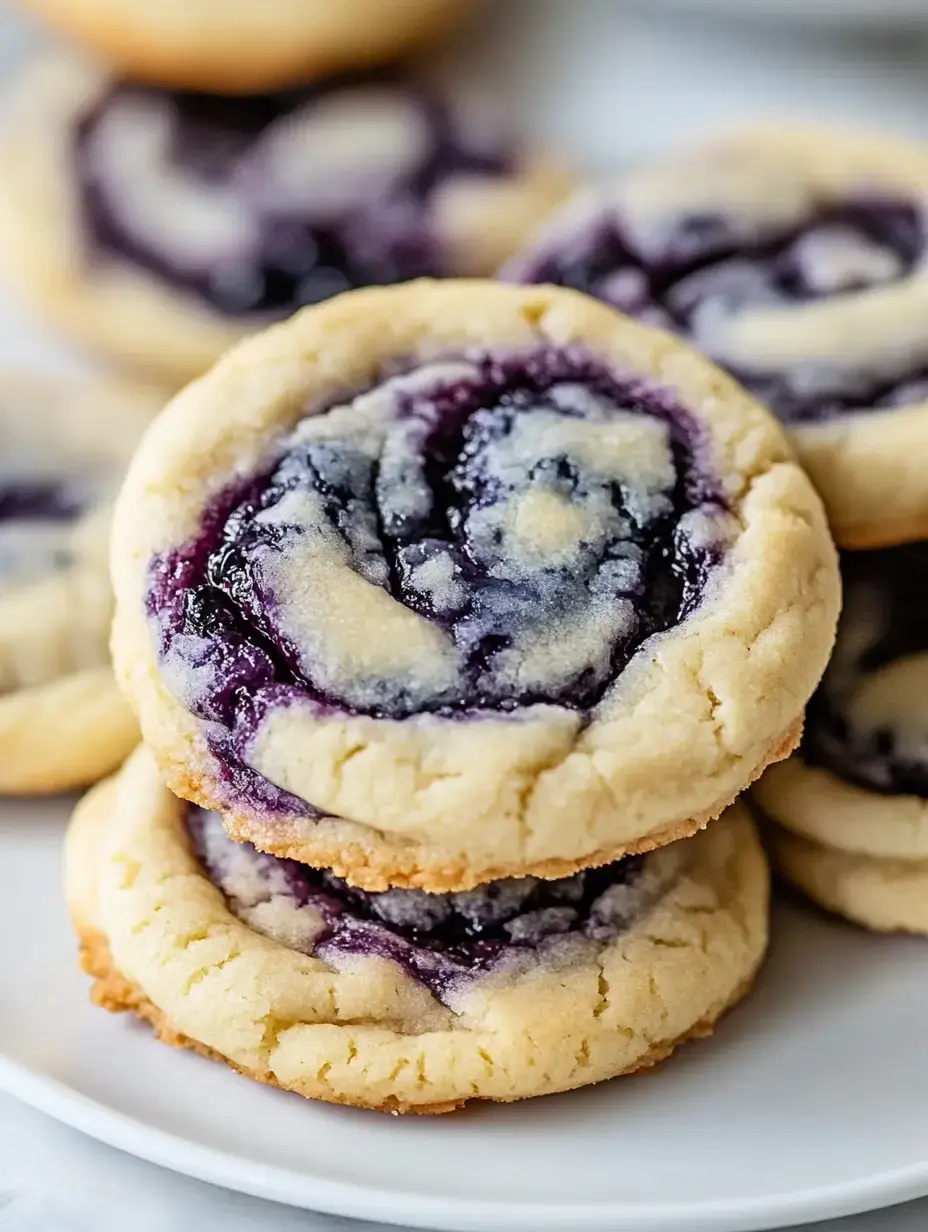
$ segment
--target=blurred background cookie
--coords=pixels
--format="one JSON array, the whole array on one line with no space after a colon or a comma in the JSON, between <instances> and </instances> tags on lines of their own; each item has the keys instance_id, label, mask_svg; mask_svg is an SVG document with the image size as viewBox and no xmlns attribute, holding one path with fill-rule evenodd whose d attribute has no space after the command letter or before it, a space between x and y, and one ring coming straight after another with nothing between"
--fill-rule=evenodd
<instances>
[{"instance_id":1,"label":"blurred background cookie","mask_svg":"<svg viewBox=\"0 0 928 1232\"><path fill-rule=\"evenodd\" d=\"M756 800L772 822L771 841L784 874L822 905L875 929L928 932L928 581L928 544L920 543L878 552L843 554L845 601L834 655L822 683L808 709L806 729L800 750L785 763L768 771L753 792Z\"/></svg>"},{"instance_id":2,"label":"blurred background cookie","mask_svg":"<svg viewBox=\"0 0 928 1232\"><path fill-rule=\"evenodd\" d=\"M109 664L109 629L112 604L107 562L110 506L127 460L144 426L160 404L155 394L111 383L87 383L4 373L0 375L0 794L53 792L87 784L116 768L138 740L137 726L117 689Z\"/></svg>"},{"instance_id":3,"label":"blurred background cookie","mask_svg":"<svg viewBox=\"0 0 928 1232\"><path fill-rule=\"evenodd\" d=\"M117 81L78 56L52 55L26 74L12 103L2 147L6 172L0 192L0 242L9 272L41 315L71 334L121 359L180 378L195 376L243 334L347 288L403 281L420 276L489 273L560 198L567 184L561 169L522 152L477 100L454 100L412 77L377 74L332 80L288 93L244 99L169 93Z\"/></svg>"},{"instance_id":4,"label":"blurred background cookie","mask_svg":"<svg viewBox=\"0 0 928 1232\"><path fill-rule=\"evenodd\" d=\"M807 127L768 125L629 174L613 188L590 193L566 206L527 250L504 267L504 276L521 282L554 282L586 291L639 318L680 333L731 372L788 426L801 461L824 499L835 538L845 547L878 547L923 538L928 534L928 491L920 460L928 444L928 221L928 148L888 138L853 136Z\"/></svg>"},{"instance_id":5,"label":"blurred background cookie","mask_svg":"<svg viewBox=\"0 0 928 1232\"><path fill-rule=\"evenodd\" d=\"M239 0L47 0L22 0L22 7L102 57L127 76L161 86L235 94L277 89L333 73L379 64L403 54L443 33L470 7L465 0Z\"/></svg>"}]
</instances>

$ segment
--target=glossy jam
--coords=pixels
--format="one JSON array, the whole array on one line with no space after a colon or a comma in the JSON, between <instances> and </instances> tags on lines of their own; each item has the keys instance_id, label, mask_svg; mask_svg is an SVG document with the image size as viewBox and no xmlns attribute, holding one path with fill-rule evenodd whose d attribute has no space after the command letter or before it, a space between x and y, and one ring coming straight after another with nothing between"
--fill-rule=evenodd
<instances>
[{"instance_id":1,"label":"glossy jam","mask_svg":"<svg viewBox=\"0 0 928 1232\"><path fill-rule=\"evenodd\" d=\"M651 636L674 628L699 606L723 557L731 526L696 424L669 393L614 373L585 352L547 349L519 355L458 357L391 377L361 396L304 421L275 446L264 473L227 494L208 512L197 540L151 563L148 604L166 681L187 708L207 722L227 764L268 708L308 701L325 710L401 719L424 711L465 720L551 703L589 716L638 648ZM372 649L367 662L357 667L358 649ZM353 624L370 607L369 627ZM406 644L423 647L410 660Z\"/></svg>"}]
</instances>

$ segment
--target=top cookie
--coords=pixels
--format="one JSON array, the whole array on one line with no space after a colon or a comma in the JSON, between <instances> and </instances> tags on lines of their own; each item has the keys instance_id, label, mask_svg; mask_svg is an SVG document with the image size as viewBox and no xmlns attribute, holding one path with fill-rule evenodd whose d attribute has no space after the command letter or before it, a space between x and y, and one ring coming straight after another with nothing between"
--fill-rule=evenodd
<instances>
[{"instance_id":1,"label":"top cookie","mask_svg":"<svg viewBox=\"0 0 928 1232\"><path fill-rule=\"evenodd\" d=\"M368 889L399 883L447 890L526 871L550 876L661 844L715 816L767 763L793 747L803 707L828 659L838 604L837 565L820 504L773 419L734 383L689 349L572 291L450 280L345 294L243 345L175 399L144 440L121 494L113 549L116 667L169 784L179 794L222 812L231 832L269 851L328 866Z\"/></svg>"},{"instance_id":2,"label":"top cookie","mask_svg":"<svg viewBox=\"0 0 928 1232\"><path fill-rule=\"evenodd\" d=\"M762 399L788 427L801 459L824 499L835 537L843 547L872 547L928 537L928 493L919 459L928 444L928 214L928 150L902 142L788 127L763 127L625 178L615 188L577 200L550 224L532 247L505 267L504 275L517 281L558 283L585 290L642 319L684 333Z\"/></svg>"},{"instance_id":3,"label":"top cookie","mask_svg":"<svg viewBox=\"0 0 928 1232\"><path fill-rule=\"evenodd\" d=\"M381 64L438 36L466 10L463 0L281 0L222 0L158 0L154 5L143 0L22 0L23 6L133 78L168 87L229 93L251 93L314 80L326 74Z\"/></svg>"},{"instance_id":4,"label":"top cookie","mask_svg":"<svg viewBox=\"0 0 928 1232\"><path fill-rule=\"evenodd\" d=\"M114 79L80 57L51 54L25 73L5 115L0 192L0 246L6 270L49 321L124 360L180 381L198 375L235 341L296 310L351 287L406 281L417 277L491 273L563 195L567 185L561 169L522 152L477 98L447 95L422 80L385 71L335 78L296 90L243 98L163 91Z\"/></svg>"}]
</instances>

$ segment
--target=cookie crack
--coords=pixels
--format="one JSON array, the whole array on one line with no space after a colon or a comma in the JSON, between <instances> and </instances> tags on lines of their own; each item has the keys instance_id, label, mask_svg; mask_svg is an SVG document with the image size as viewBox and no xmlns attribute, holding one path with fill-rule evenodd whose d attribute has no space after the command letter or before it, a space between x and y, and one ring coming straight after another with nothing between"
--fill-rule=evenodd
<instances>
[{"instance_id":1,"label":"cookie crack","mask_svg":"<svg viewBox=\"0 0 928 1232\"><path fill-rule=\"evenodd\" d=\"M240 949L236 948L225 957L200 968L189 976L182 986L181 991L182 996L188 995L195 986L212 974L221 971L232 962L241 957Z\"/></svg>"},{"instance_id":2,"label":"cookie crack","mask_svg":"<svg viewBox=\"0 0 928 1232\"><path fill-rule=\"evenodd\" d=\"M610 1002L609 998L610 990L610 985L605 973L602 961L598 961L597 992L597 1002L593 1009L593 1018L600 1018L609 1008Z\"/></svg>"}]
</instances>

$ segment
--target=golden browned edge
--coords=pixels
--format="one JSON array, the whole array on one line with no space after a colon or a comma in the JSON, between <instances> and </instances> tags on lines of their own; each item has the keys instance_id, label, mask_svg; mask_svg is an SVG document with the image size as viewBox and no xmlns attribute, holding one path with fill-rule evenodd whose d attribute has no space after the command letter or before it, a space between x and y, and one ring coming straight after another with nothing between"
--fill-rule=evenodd
<instances>
[{"instance_id":1,"label":"golden browned edge","mask_svg":"<svg viewBox=\"0 0 928 1232\"><path fill-rule=\"evenodd\" d=\"M157 1039L170 1046L189 1050L204 1057L222 1062L241 1075L281 1089L273 1075L250 1070L235 1064L219 1052L175 1030L162 1011L149 1000L142 990L133 985L114 966L107 938L97 930L78 927L80 967L95 980L90 995L93 1003L113 1013L132 1012L151 1026ZM682 1045L690 1041L710 1036L721 1018L750 993L765 956L764 950L748 974L714 1017L708 1017L696 1023L674 1041L656 1043L632 1068L613 1075L617 1077L650 1071L667 1059ZM476 1102L514 1102L535 1096L518 1096L511 1100L480 1097L428 1104L408 1104L393 1097L379 1104L365 1104L320 1094L312 1097L319 1101L393 1114L439 1115L452 1112ZM590 1084L581 1082L571 1089Z\"/></svg>"},{"instance_id":2,"label":"golden browned edge","mask_svg":"<svg viewBox=\"0 0 928 1232\"><path fill-rule=\"evenodd\" d=\"M113 1013L132 1012L151 1026L158 1040L173 1047L184 1048L207 1058L223 1062L238 1073L267 1085L279 1087L272 1074L249 1070L236 1065L221 1053L175 1030L162 1011L147 998L143 991L130 983L114 966L106 937L97 930L79 930L79 960L81 968L95 980L90 995L93 1003ZM361 1107L372 1107L379 1111L394 1113L410 1112L436 1115L453 1111L465 1101L439 1103L427 1105L407 1105L392 1099L377 1105L351 1105L351 1101L320 1095L319 1101Z\"/></svg>"},{"instance_id":3,"label":"golden browned edge","mask_svg":"<svg viewBox=\"0 0 928 1232\"><path fill-rule=\"evenodd\" d=\"M328 869L351 884L372 893L392 888L416 888L435 893L466 891L482 883L514 876L534 876L551 880L569 876L581 870L602 866L627 856L642 854L693 835L721 814L741 794L727 795L704 812L669 824L627 844L606 848L576 859L551 859L523 865L482 868L475 872L467 865L423 866L415 863L415 854L405 849L405 860L401 855L374 859L362 844L313 842L309 844L291 840L269 841L266 827L230 813L214 793L212 783L204 777L191 775L186 764L160 759L158 767L167 786L179 797L222 815L225 830L233 840L249 842L262 851L315 867ZM742 792L758 779L769 765L786 759L798 747L802 734L805 711L774 742L743 783Z\"/></svg>"},{"instance_id":4,"label":"golden browned edge","mask_svg":"<svg viewBox=\"0 0 928 1232\"><path fill-rule=\"evenodd\" d=\"M221 94L249 95L298 86L344 72L361 70L406 57L454 33L462 24L471 7L460 0L447 0L423 11L404 29L391 22L389 38L369 39L366 46L355 40L350 44L350 54L338 54L331 45L318 47L304 38L287 41L282 37L274 47L253 55L243 48L235 58L205 54L202 40L192 39L186 47L177 37L160 43L152 40L147 25L132 22L132 5L125 5L125 21L113 21L113 14L96 16L65 0L24 0L24 6L50 29L74 39L88 51L113 66L119 72L159 88L179 90L204 90Z\"/></svg>"}]
</instances>

